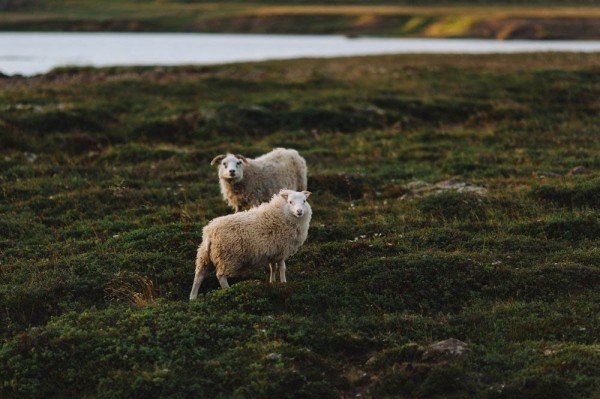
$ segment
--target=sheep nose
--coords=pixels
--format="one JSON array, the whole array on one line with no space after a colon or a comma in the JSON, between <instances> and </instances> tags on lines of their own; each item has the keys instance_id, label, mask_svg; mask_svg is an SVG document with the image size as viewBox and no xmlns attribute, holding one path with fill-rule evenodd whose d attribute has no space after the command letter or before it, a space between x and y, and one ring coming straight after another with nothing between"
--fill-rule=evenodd
<instances>
[{"instance_id":1,"label":"sheep nose","mask_svg":"<svg viewBox=\"0 0 600 399\"><path fill-rule=\"evenodd\" d=\"M234 176L236 172L234 171L236 170L229 170L229 172L230 176Z\"/></svg>"},{"instance_id":2,"label":"sheep nose","mask_svg":"<svg viewBox=\"0 0 600 399\"><path fill-rule=\"evenodd\" d=\"M302 216L303 212L303 211L302 209L298 209L297 211L296 209L296 213L298 216Z\"/></svg>"}]
</instances>

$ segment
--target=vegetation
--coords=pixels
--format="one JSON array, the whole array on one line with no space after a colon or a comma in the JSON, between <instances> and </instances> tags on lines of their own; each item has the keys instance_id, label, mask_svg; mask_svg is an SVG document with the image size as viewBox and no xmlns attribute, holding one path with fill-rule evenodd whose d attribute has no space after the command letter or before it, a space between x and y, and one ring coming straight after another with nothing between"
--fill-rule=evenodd
<instances>
[{"instance_id":1,"label":"vegetation","mask_svg":"<svg viewBox=\"0 0 600 399\"><path fill-rule=\"evenodd\" d=\"M380 1L350 0L325 2L309 0L291 1L267 0L248 3L237 1L207 1L93 0L29 0L0 0L0 31L131 31L268 33L371 35L405 37L464 37L514 39L600 39L600 9L598 0L530 0L524 3L519 0L480 0Z\"/></svg>"},{"instance_id":2,"label":"vegetation","mask_svg":"<svg viewBox=\"0 0 600 399\"><path fill-rule=\"evenodd\" d=\"M332 398L342 397L403 398L592 398L600 395L600 201L600 54L524 54L518 55L396 56L167 68L59 69L40 77L1 77L0 110L0 396L4 398L99 397ZM306 244L288 262L288 284L269 285L266 269L234 282L229 290L220 290L213 275L202 285L198 301L187 301L201 229L211 218L231 212L220 197L216 173L208 164L214 155L230 150L254 157L276 146L296 147L307 160L314 217ZM431 344L452 337L469 345L461 356L432 352Z\"/></svg>"}]
</instances>

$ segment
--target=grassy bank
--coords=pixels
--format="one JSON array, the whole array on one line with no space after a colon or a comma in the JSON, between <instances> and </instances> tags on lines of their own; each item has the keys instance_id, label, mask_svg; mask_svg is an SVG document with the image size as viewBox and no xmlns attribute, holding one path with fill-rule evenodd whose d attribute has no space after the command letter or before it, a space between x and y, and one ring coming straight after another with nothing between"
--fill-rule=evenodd
<instances>
[{"instance_id":1,"label":"grassy bank","mask_svg":"<svg viewBox=\"0 0 600 399\"><path fill-rule=\"evenodd\" d=\"M599 235L600 189L600 55L531 54L486 56L397 56L173 68L62 69L35 78L1 78L0 102L0 394L3 398L72 397L357 397L593 398L600 394L600 269ZM288 263L288 285L268 285L266 270L234 282L230 290L220 290L213 275L202 287L197 302L187 301L202 226L211 219L230 212L220 197L216 173L208 164L214 155L229 151L255 156L278 146L296 147L307 160L314 217L306 244ZM453 337L469 345L461 356L436 351L429 345Z\"/></svg>"},{"instance_id":2,"label":"grassy bank","mask_svg":"<svg viewBox=\"0 0 600 399\"><path fill-rule=\"evenodd\" d=\"M139 1L67 1L44 0L28 5L25 0L20 7L9 7L0 14L0 31L93 31L198 32L334 34L406 37L458 37L516 39L600 39L600 8L596 2L557 2L533 1L529 2L475 1L470 2L434 1L427 3L371 2L323 3L304 1L290 3L276 2L239 3L226 1L219 2Z\"/></svg>"}]
</instances>

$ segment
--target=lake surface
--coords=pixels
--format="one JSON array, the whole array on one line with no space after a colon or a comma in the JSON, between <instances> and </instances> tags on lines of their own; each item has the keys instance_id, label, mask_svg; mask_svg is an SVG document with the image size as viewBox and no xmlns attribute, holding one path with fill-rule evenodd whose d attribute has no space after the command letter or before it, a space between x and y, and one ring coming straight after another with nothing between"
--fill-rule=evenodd
<instances>
[{"instance_id":1,"label":"lake surface","mask_svg":"<svg viewBox=\"0 0 600 399\"><path fill-rule=\"evenodd\" d=\"M9 75L18 74L29 76L47 72L58 66L74 65L79 66L172 65L201 65L309 57L327 57L407 53L503 53L556 51L579 52L600 52L600 41L551 41L444 39L350 38L342 36L288 35L161 33L25 33L0 32L0 72Z\"/></svg>"}]
</instances>

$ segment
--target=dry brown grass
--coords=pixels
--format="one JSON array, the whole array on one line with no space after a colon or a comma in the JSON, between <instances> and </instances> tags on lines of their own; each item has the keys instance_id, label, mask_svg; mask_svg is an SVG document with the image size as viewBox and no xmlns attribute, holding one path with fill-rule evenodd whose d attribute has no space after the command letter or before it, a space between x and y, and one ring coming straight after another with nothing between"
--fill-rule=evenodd
<instances>
[{"instance_id":1,"label":"dry brown grass","mask_svg":"<svg viewBox=\"0 0 600 399\"><path fill-rule=\"evenodd\" d=\"M137 307L142 307L154 303L158 295L158 288L151 278L131 272L119 272L115 279L108 283L105 289L106 296L108 300L116 302L128 303Z\"/></svg>"}]
</instances>

